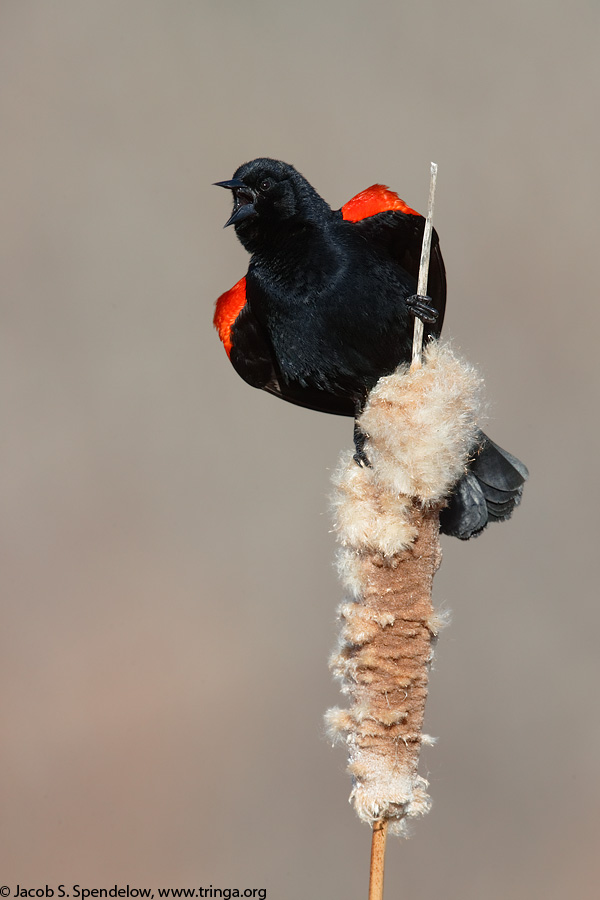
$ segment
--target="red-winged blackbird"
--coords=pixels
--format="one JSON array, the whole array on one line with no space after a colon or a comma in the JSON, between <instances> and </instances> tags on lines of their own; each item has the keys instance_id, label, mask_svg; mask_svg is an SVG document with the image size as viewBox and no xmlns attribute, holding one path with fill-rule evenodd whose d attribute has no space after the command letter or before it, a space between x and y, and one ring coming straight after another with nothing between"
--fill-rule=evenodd
<instances>
[{"instance_id":1,"label":"red-winged blackbird","mask_svg":"<svg viewBox=\"0 0 600 900\"><path fill-rule=\"evenodd\" d=\"M214 322L233 366L246 382L296 404L324 412L357 417L369 392L381 376L392 373L400 363L410 362L414 315L424 320L425 339L439 336L445 311L446 277L437 234L433 233L427 298L416 295L419 261L425 220L389 189L377 184L360 193L339 210L333 210L293 166L262 157L240 166L231 180L216 183L233 191L234 209L226 225L234 225L239 240L252 255L246 276L217 300ZM520 499L528 469L518 460L480 433L480 448L466 475L455 486L450 502L441 515L441 531L465 539L480 533L489 521L507 519ZM363 436L355 425L356 461L368 465Z\"/></svg>"}]
</instances>

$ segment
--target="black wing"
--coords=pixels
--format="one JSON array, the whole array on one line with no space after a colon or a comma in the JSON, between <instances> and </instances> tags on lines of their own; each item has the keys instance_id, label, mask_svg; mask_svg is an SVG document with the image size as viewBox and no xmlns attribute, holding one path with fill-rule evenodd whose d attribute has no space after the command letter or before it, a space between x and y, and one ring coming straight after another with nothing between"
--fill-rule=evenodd
<instances>
[{"instance_id":1,"label":"black wing","mask_svg":"<svg viewBox=\"0 0 600 900\"><path fill-rule=\"evenodd\" d=\"M355 416L356 409L354 400L348 396L338 396L313 387L286 383L278 369L272 347L268 335L252 312L250 307L247 303L239 313L232 327L231 334L232 346L230 354L230 360L236 371L247 383L294 404L317 411L340 415Z\"/></svg>"},{"instance_id":2,"label":"black wing","mask_svg":"<svg viewBox=\"0 0 600 900\"><path fill-rule=\"evenodd\" d=\"M419 273L420 260L425 220L422 216L395 211L387 211L353 223L352 227L358 229L368 241L378 245L403 267L402 268L417 282ZM439 337L444 319L446 303L446 274L437 233L434 228L432 235L428 282L427 292L433 301L433 305L438 312L438 319L434 326L425 325L425 335Z\"/></svg>"}]
</instances>

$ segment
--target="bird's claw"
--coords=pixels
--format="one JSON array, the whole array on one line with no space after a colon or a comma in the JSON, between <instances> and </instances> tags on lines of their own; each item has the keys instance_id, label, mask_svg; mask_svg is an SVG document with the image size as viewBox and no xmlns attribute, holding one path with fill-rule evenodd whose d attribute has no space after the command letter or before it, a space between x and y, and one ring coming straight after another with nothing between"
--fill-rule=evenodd
<instances>
[{"instance_id":1,"label":"bird's claw","mask_svg":"<svg viewBox=\"0 0 600 900\"><path fill-rule=\"evenodd\" d=\"M367 468L371 468L372 466L364 450L359 450L357 449L353 456L354 461L361 467Z\"/></svg>"},{"instance_id":2,"label":"bird's claw","mask_svg":"<svg viewBox=\"0 0 600 900\"><path fill-rule=\"evenodd\" d=\"M434 324L437 320L439 316L439 312L432 304L431 298L427 296L415 294L407 298L406 303L411 315L420 319L425 323L430 324Z\"/></svg>"},{"instance_id":3,"label":"bird's claw","mask_svg":"<svg viewBox=\"0 0 600 900\"><path fill-rule=\"evenodd\" d=\"M368 435L363 432L355 419L354 432L354 436L355 452L353 456L354 461L361 467L368 468L372 467L364 449L368 438ZM356 412L359 412L358 407Z\"/></svg>"}]
</instances>

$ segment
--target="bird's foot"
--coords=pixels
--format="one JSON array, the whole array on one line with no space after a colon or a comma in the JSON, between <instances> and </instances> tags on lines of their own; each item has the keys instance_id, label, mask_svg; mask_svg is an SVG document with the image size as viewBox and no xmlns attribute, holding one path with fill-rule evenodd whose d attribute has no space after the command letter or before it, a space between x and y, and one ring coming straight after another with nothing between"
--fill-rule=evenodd
<instances>
[{"instance_id":1,"label":"bird's foot","mask_svg":"<svg viewBox=\"0 0 600 900\"><path fill-rule=\"evenodd\" d=\"M433 306L431 298L427 296L415 294L407 298L406 303L411 315L420 319L425 323L429 324L433 324L437 321L439 314L438 310Z\"/></svg>"},{"instance_id":2,"label":"bird's foot","mask_svg":"<svg viewBox=\"0 0 600 900\"><path fill-rule=\"evenodd\" d=\"M361 467L371 468L372 466L364 450L356 450L353 456L354 461Z\"/></svg>"},{"instance_id":3,"label":"bird's foot","mask_svg":"<svg viewBox=\"0 0 600 900\"><path fill-rule=\"evenodd\" d=\"M355 452L353 457L355 462L361 467L370 468L372 467L364 449L368 436L366 433L361 430L357 422L355 420L354 433Z\"/></svg>"}]
</instances>

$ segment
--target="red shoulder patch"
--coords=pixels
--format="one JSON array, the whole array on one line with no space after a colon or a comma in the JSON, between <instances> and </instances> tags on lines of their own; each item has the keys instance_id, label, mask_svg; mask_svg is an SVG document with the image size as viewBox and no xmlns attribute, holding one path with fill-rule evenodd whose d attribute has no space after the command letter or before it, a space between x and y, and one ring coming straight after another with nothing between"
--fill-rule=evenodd
<instances>
[{"instance_id":1,"label":"red shoulder patch","mask_svg":"<svg viewBox=\"0 0 600 900\"><path fill-rule=\"evenodd\" d=\"M407 206L399 196L384 185L375 184L355 196L342 207L343 218L348 221L356 222L385 211L398 210L407 214L416 215L421 215L413 209Z\"/></svg>"},{"instance_id":2,"label":"red shoulder patch","mask_svg":"<svg viewBox=\"0 0 600 900\"><path fill-rule=\"evenodd\" d=\"M232 346L231 337L231 329L240 312L246 303L246 277L244 276L236 285L221 295L217 300L213 322L229 358Z\"/></svg>"}]
</instances>

